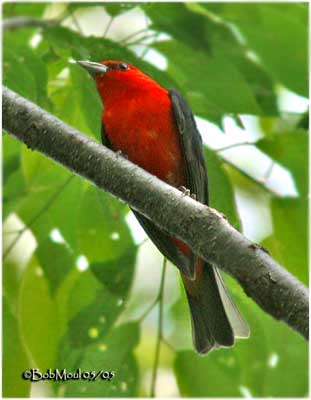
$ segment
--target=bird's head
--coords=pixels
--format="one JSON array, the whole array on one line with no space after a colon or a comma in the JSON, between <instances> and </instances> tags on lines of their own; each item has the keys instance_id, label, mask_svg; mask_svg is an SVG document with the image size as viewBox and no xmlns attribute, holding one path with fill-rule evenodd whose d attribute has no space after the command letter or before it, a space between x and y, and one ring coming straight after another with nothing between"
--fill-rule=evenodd
<instances>
[{"instance_id":1,"label":"bird's head","mask_svg":"<svg viewBox=\"0 0 311 400\"><path fill-rule=\"evenodd\" d=\"M119 96L123 93L131 93L151 88L159 85L147 75L131 64L125 62L108 60L108 61L97 62L87 61L77 61L77 63L87 71L92 77L95 80L98 91L104 103L109 97Z\"/></svg>"}]
</instances>

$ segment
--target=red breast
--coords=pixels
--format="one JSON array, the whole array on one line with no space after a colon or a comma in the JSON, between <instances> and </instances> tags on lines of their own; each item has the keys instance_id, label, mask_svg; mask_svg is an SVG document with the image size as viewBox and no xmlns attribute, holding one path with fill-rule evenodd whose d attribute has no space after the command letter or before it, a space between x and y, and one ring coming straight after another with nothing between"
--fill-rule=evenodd
<instances>
[{"instance_id":1,"label":"red breast","mask_svg":"<svg viewBox=\"0 0 311 400\"><path fill-rule=\"evenodd\" d=\"M149 77L130 64L130 70L125 73L117 70L112 70L97 78L96 83L104 105L104 110L102 118L106 133L114 150L118 150L127 155L130 160L173 186L178 187L186 184L185 173L185 166L181 150L178 131L174 120L171 102L167 91Z\"/></svg>"}]
</instances>

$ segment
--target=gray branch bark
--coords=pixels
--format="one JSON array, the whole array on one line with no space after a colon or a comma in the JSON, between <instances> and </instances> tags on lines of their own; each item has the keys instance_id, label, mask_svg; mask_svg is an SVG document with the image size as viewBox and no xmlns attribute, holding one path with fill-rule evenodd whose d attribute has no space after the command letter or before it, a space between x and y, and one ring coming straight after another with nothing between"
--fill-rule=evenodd
<instances>
[{"instance_id":1,"label":"gray branch bark","mask_svg":"<svg viewBox=\"0 0 311 400\"><path fill-rule=\"evenodd\" d=\"M35 18L27 17L14 17L12 18L8 18L2 21L2 29L5 30L12 30L23 27L36 27L45 28L50 27L55 25L60 21L54 20L44 20Z\"/></svg>"},{"instance_id":2,"label":"gray branch bark","mask_svg":"<svg viewBox=\"0 0 311 400\"><path fill-rule=\"evenodd\" d=\"M117 197L150 219L157 225L176 237L180 238L192 248L194 252L229 274L238 281L245 291L259 306L276 319L282 320L308 340L308 289L275 261L261 248L251 242L232 227L224 217L215 210L199 203L141 169L124 158L92 140L27 100L4 87L3 92L3 128L32 149L43 153L47 156Z\"/></svg>"}]
</instances>

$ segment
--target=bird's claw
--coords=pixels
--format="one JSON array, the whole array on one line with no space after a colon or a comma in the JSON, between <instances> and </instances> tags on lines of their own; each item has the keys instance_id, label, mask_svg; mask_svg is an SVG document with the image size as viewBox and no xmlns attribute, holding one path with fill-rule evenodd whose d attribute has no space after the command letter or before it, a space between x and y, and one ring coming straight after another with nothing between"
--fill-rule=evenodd
<instances>
[{"instance_id":1,"label":"bird's claw","mask_svg":"<svg viewBox=\"0 0 311 400\"><path fill-rule=\"evenodd\" d=\"M128 159L128 155L124 153L120 150L117 150L116 153L117 156L120 156L126 159Z\"/></svg>"},{"instance_id":2,"label":"bird's claw","mask_svg":"<svg viewBox=\"0 0 311 400\"><path fill-rule=\"evenodd\" d=\"M178 189L182 192L183 196L190 196L190 190L188 189L184 186L180 186Z\"/></svg>"},{"instance_id":3,"label":"bird's claw","mask_svg":"<svg viewBox=\"0 0 311 400\"><path fill-rule=\"evenodd\" d=\"M196 194L195 193L191 193L189 189L188 189L184 186L180 186L178 189L182 192L183 196L188 196L195 200L197 200Z\"/></svg>"}]
</instances>

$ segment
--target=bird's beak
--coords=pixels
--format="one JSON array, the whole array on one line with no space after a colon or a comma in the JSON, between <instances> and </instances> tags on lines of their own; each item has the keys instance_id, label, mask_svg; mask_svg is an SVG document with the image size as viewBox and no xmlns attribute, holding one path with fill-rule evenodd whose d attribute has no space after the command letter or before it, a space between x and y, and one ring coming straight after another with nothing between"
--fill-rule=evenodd
<instances>
[{"instance_id":1,"label":"bird's beak","mask_svg":"<svg viewBox=\"0 0 311 400\"><path fill-rule=\"evenodd\" d=\"M105 65L98 63L90 61L81 61L77 60L76 63L80 65L81 67L85 68L90 75L95 79L96 75L102 74L107 72L109 68Z\"/></svg>"}]
</instances>

